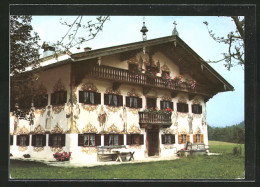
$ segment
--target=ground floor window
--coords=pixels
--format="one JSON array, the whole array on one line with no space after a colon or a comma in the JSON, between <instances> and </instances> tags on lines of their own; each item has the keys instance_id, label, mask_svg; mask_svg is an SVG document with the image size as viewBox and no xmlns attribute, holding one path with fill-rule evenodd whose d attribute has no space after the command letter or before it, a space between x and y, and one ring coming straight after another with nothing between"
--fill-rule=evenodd
<instances>
[{"instance_id":1,"label":"ground floor window","mask_svg":"<svg viewBox=\"0 0 260 187\"><path fill-rule=\"evenodd\" d=\"M161 136L162 142L162 144L175 144L175 135L171 134L164 134Z\"/></svg>"},{"instance_id":2,"label":"ground floor window","mask_svg":"<svg viewBox=\"0 0 260 187\"><path fill-rule=\"evenodd\" d=\"M32 135L32 146L39 147L46 146L46 135L40 134L34 134L36 135Z\"/></svg>"},{"instance_id":3,"label":"ground floor window","mask_svg":"<svg viewBox=\"0 0 260 187\"><path fill-rule=\"evenodd\" d=\"M29 146L29 135L18 135L17 138L17 145L20 146Z\"/></svg>"},{"instance_id":4,"label":"ground floor window","mask_svg":"<svg viewBox=\"0 0 260 187\"><path fill-rule=\"evenodd\" d=\"M13 145L13 135L10 135L10 145Z\"/></svg>"},{"instance_id":5,"label":"ground floor window","mask_svg":"<svg viewBox=\"0 0 260 187\"><path fill-rule=\"evenodd\" d=\"M178 135L178 143L180 144L184 144L190 142L190 136L186 134L182 134Z\"/></svg>"},{"instance_id":6,"label":"ground floor window","mask_svg":"<svg viewBox=\"0 0 260 187\"><path fill-rule=\"evenodd\" d=\"M61 147L65 146L65 134L50 134L49 137L49 146L56 147Z\"/></svg>"},{"instance_id":7,"label":"ground floor window","mask_svg":"<svg viewBox=\"0 0 260 187\"><path fill-rule=\"evenodd\" d=\"M79 134L78 137L78 146L97 146L101 145L101 135L99 134L95 134L87 133L85 134Z\"/></svg>"},{"instance_id":8,"label":"ground floor window","mask_svg":"<svg viewBox=\"0 0 260 187\"><path fill-rule=\"evenodd\" d=\"M123 136L122 134L105 134L104 137L104 145L109 146L124 145L124 141Z\"/></svg>"},{"instance_id":9,"label":"ground floor window","mask_svg":"<svg viewBox=\"0 0 260 187\"><path fill-rule=\"evenodd\" d=\"M193 137L193 143L203 143L204 142L203 139L203 134L194 134Z\"/></svg>"},{"instance_id":10,"label":"ground floor window","mask_svg":"<svg viewBox=\"0 0 260 187\"><path fill-rule=\"evenodd\" d=\"M127 137L127 145L143 145L144 139L144 138L143 134L128 134Z\"/></svg>"}]
</instances>

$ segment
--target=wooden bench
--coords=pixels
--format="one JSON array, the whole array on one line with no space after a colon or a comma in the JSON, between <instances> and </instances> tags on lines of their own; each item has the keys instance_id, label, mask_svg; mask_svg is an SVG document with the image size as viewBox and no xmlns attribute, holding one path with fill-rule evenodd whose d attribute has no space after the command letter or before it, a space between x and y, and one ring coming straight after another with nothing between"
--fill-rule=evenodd
<instances>
[{"instance_id":1,"label":"wooden bench","mask_svg":"<svg viewBox=\"0 0 260 187\"><path fill-rule=\"evenodd\" d=\"M189 155L204 155L208 153L206 152L210 149L205 147L207 146L203 143L187 143L184 149L183 150L179 150L177 153L178 156L185 156L187 157Z\"/></svg>"},{"instance_id":2,"label":"wooden bench","mask_svg":"<svg viewBox=\"0 0 260 187\"><path fill-rule=\"evenodd\" d=\"M126 146L124 145L120 145L122 146L98 146L97 149L97 159L99 162L102 158L103 160L105 159L116 160L118 156L117 152L112 151L113 149L117 149L126 148Z\"/></svg>"}]
</instances>

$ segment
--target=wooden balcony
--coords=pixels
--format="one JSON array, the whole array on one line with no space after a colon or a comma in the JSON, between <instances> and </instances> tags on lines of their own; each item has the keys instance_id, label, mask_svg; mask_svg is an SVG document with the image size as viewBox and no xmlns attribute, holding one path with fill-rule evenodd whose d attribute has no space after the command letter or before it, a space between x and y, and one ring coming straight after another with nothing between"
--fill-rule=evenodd
<instances>
[{"instance_id":1,"label":"wooden balcony","mask_svg":"<svg viewBox=\"0 0 260 187\"><path fill-rule=\"evenodd\" d=\"M95 66L89 66L87 73L87 76L105 79L110 80L121 83L126 83L142 85L148 87L155 87L160 88L169 89L173 91L183 91L189 93L195 93L204 95L208 96L207 89L201 85L197 84L195 88L194 89L188 84L184 82L180 84L177 83L172 81L170 82L165 81L163 78L159 77L150 78L144 74L136 75L127 70L101 65L103 66L99 66L93 65Z\"/></svg>"},{"instance_id":2,"label":"wooden balcony","mask_svg":"<svg viewBox=\"0 0 260 187\"><path fill-rule=\"evenodd\" d=\"M171 126L172 122L171 119L171 115L160 114L156 114L147 112L139 112L139 123L141 128L142 128L148 125L160 125L164 127L168 127Z\"/></svg>"}]
</instances>

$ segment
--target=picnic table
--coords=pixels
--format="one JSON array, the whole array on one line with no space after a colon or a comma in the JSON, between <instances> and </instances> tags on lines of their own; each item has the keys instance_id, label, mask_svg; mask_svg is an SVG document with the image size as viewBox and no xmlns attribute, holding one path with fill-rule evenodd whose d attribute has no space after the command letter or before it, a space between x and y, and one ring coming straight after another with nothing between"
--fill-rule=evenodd
<instances>
[{"instance_id":1,"label":"picnic table","mask_svg":"<svg viewBox=\"0 0 260 187\"><path fill-rule=\"evenodd\" d=\"M134 155L135 151L131 149L123 148L121 149L112 149L112 152L115 152L117 155L117 157L116 161L118 161L122 162L122 156L129 156L129 161L134 160Z\"/></svg>"}]
</instances>

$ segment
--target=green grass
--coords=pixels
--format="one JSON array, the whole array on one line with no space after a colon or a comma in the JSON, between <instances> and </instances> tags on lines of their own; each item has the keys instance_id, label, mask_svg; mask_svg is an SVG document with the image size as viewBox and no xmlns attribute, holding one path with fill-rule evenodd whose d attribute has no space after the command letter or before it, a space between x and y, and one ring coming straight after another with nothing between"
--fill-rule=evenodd
<instances>
[{"instance_id":1,"label":"green grass","mask_svg":"<svg viewBox=\"0 0 260 187\"><path fill-rule=\"evenodd\" d=\"M214 150L223 153L222 155L210 156L204 156L190 157L167 161L163 161L144 163L113 165L90 167L83 167L75 168L71 167L67 168L63 167L48 166L44 164L30 161L25 161L11 160L10 170L12 178L19 179L231 179L243 177L244 169L244 156L236 156L232 155L232 149L237 144L230 144L214 142L210 142L211 147L211 151Z\"/></svg>"}]
</instances>

